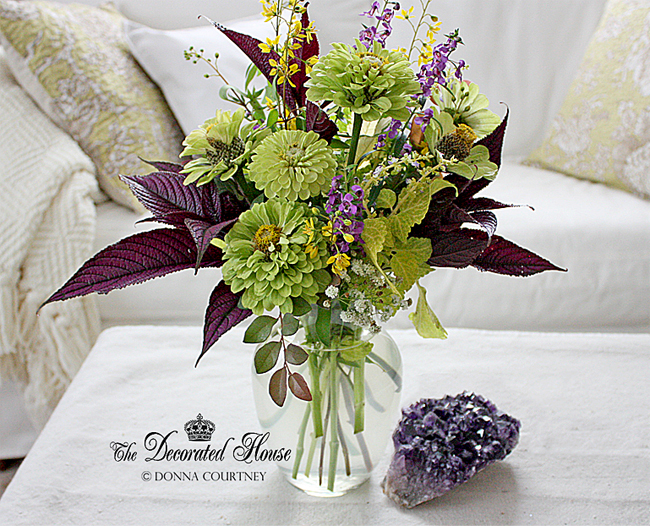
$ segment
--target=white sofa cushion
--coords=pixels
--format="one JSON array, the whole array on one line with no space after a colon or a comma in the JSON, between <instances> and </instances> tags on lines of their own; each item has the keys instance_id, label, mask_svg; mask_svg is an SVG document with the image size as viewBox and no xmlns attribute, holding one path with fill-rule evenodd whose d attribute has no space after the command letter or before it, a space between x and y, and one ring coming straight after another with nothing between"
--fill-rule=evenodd
<instances>
[{"instance_id":1,"label":"white sofa cushion","mask_svg":"<svg viewBox=\"0 0 650 526\"><path fill-rule=\"evenodd\" d=\"M246 70L251 61L222 33L211 25L175 30L158 30L128 20L124 26L126 38L132 53L143 68L162 90L181 127L186 135L210 118L214 117L216 109L229 110L234 111L238 107L222 99L218 94L224 83L219 77L205 78L206 74L214 75L213 69L203 61L196 64L184 58L184 52L193 46L195 50L205 49L204 56L214 61L215 53L220 53L216 63L220 73L232 86L243 90ZM272 25L264 23L262 17L257 16L224 23L225 27L263 40L274 35ZM267 83L258 82L260 88Z\"/></svg>"}]
</instances>

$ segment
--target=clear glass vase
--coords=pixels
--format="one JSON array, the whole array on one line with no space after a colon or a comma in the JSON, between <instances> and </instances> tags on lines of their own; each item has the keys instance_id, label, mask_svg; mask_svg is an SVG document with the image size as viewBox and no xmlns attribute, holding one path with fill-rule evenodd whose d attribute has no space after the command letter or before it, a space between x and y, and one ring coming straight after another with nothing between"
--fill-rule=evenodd
<instances>
[{"instance_id":1,"label":"clear glass vase","mask_svg":"<svg viewBox=\"0 0 650 526\"><path fill-rule=\"evenodd\" d=\"M311 312L300 319L300 327L291 342L303 348L310 356L302 365L292 368L307 380L312 399L308 402L288 394L282 408L275 404L269 395L268 386L273 370L260 375L253 369L253 388L258 417L263 429L270 433L267 445L270 449L291 448L290 459L278 463L279 468L291 484L314 496L339 496L357 487L368 479L373 468L384 454L393 429L399 417L402 371L401 355L395 341L384 331L374 334L341 320L339 310L313 306Z\"/></svg>"}]
</instances>

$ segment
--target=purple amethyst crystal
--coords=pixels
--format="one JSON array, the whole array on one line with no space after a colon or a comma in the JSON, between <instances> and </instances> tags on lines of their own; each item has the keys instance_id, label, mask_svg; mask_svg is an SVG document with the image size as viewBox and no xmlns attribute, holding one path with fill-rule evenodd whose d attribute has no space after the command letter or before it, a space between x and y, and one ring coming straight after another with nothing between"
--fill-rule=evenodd
<instances>
[{"instance_id":1,"label":"purple amethyst crystal","mask_svg":"<svg viewBox=\"0 0 650 526\"><path fill-rule=\"evenodd\" d=\"M519 439L520 421L498 410L493 403L479 395L465 392L456 396L447 396L441 399L423 399L402 410L402 418L393 434L395 452L386 476L382 482L383 492L400 505L410 508L439 496L470 479L473 475L495 461L504 459L516 446Z\"/></svg>"}]
</instances>

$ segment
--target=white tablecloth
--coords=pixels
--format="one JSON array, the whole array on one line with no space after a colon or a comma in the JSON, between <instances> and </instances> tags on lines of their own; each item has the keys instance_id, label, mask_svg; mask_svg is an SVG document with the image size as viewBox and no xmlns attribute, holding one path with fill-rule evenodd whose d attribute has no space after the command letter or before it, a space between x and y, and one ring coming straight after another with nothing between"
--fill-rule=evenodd
<instances>
[{"instance_id":1,"label":"white tablecloth","mask_svg":"<svg viewBox=\"0 0 650 526\"><path fill-rule=\"evenodd\" d=\"M483 395L523 422L520 444L505 461L495 464L449 494L412 510L403 510L384 497L379 485L389 459L388 455L368 482L352 493L335 499L320 499L307 496L284 481L271 463L256 462L246 465L227 455L220 462L146 462L143 442L147 433L178 431L168 441L189 446L182 425L200 413L217 425L211 444L215 448L232 436L236 444L244 433L259 430L253 407L250 377L252 346L241 343L242 329L231 331L193 368L202 341L200 328L158 327L120 327L104 332L0 501L0 525L93 524L137 525L194 524L367 524L378 525L443 524L650 524L650 335L600 334L553 334L451 330L448 341L421 340L411 331L392 332L403 353L405 389L402 404L407 405L422 397L437 397L469 390ZM115 462L111 442L135 443L136 458L132 461ZM200 480L156 481L174 472L197 473ZM235 480L201 480L205 472L222 475Z\"/></svg>"}]
</instances>

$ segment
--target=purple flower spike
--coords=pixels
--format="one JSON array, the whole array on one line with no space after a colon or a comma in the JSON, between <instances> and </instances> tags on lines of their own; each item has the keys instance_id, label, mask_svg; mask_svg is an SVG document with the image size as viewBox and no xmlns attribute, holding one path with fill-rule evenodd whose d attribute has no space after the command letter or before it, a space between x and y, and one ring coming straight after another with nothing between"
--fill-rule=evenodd
<instances>
[{"instance_id":1,"label":"purple flower spike","mask_svg":"<svg viewBox=\"0 0 650 526\"><path fill-rule=\"evenodd\" d=\"M503 459L517 446L521 424L518 420L497 410L495 405L481 396L471 393L463 393L456 396L447 396L441 399L422 399L402 411L402 418L393 435L395 452L386 476L382 482L383 492L400 505L410 508L442 495L468 480L479 471L496 461Z\"/></svg>"}]
</instances>

